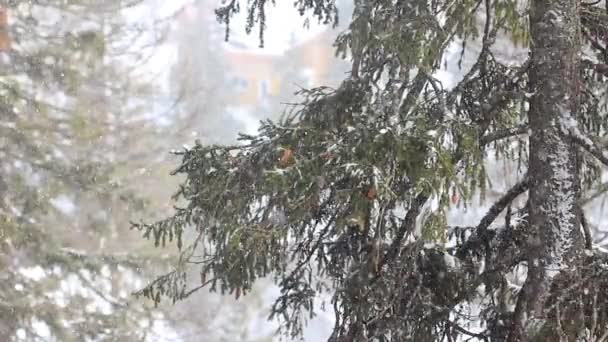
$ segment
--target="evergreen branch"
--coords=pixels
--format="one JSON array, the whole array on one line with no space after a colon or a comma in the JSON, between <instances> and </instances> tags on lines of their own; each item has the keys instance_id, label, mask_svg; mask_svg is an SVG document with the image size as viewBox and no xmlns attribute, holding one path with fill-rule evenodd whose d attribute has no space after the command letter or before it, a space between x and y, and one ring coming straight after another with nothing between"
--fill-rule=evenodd
<instances>
[{"instance_id":1,"label":"evergreen branch","mask_svg":"<svg viewBox=\"0 0 608 342\"><path fill-rule=\"evenodd\" d=\"M475 246L480 244L480 242L487 244L489 238L488 235L488 228L496 219L505 208L516 198L529 189L530 183L529 177L526 175L521 181L517 183L495 203L492 206L480 221L475 230L475 236L469 239L461 246L457 252L460 255L464 255L466 251L471 249Z\"/></svg>"},{"instance_id":2,"label":"evergreen branch","mask_svg":"<svg viewBox=\"0 0 608 342\"><path fill-rule=\"evenodd\" d=\"M388 250L384 257L379 264L378 269L382 269L382 267L391 261L398 253L400 245L406 233L413 231L415 227L415 222L421 208L429 198L426 194L421 193L416 197L407 213L403 222ZM492 206L488 212L482 219L476 229L478 238L485 232L489 226L496 218L515 198L528 189L529 185L529 181L526 175L523 180L518 183L504 195ZM498 139L517 134L521 134L527 132L527 126L519 126L517 127L498 132L495 134L488 135L486 139L482 139L481 144L482 146ZM468 246L470 239L463 247Z\"/></svg>"},{"instance_id":3,"label":"evergreen branch","mask_svg":"<svg viewBox=\"0 0 608 342\"><path fill-rule=\"evenodd\" d=\"M452 321L446 319L446 323L453 328L461 333L470 337L471 338L476 338L480 340L486 341L490 341L489 337L485 334L472 332L464 328L458 324Z\"/></svg>"},{"instance_id":4,"label":"evergreen branch","mask_svg":"<svg viewBox=\"0 0 608 342\"><path fill-rule=\"evenodd\" d=\"M583 29L582 28L582 32L587 39L591 45L591 47L605 54L607 51L607 49L605 48L597 42L597 40L592 37L591 36L587 30Z\"/></svg>"},{"instance_id":5,"label":"evergreen branch","mask_svg":"<svg viewBox=\"0 0 608 342\"><path fill-rule=\"evenodd\" d=\"M517 299L515 308L512 315L512 319L511 328L507 337L507 342L515 342L522 338L523 333L524 321L523 323L526 307L527 302L526 298L527 296L527 292L522 288L517 295Z\"/></svg>"},{"instance_id":6,"label":"evergreen branch","mask_svg":"<svg viewBox=\"0 0 608 342\"><path fill-rule=\"evenodd\" d=\"M484 33L481 51L476 61L468 72L464 76L462 80L453 88L452 94L453 98L449 98L449 102L453 102L457 95L462 93L465 87L472 81L473 77L477 71L480 71L487 62L487 58L491 53L490 48L494 43L498 28L498 25L491 29L491 20L488 0L485 1L486 11L486 20L484 26Z\"/></svg>"},{"instance_id":7,"label":"evergreen branch","mask_svg":"<svg viewBox=\"0 0 608 342\"><path fill-rule=\"evenodd\" d=\"M421 70L419 70L411 84L404 101L398 109L404 119L409 113L424 89L429 79L426 73ZM484 55L483 51L474 67L467 73L464 78L454 89L446 99L449 104L454 100L464 87L477 69L479 62L482 58L481 55ZM445 33L449 31L437 52L437 56L442 56L444 51L452 40L457 35L457 31L453 22L452 27L444 28ZM488 43L495 38L497 27L484 36L484 42ZM470 15L474 15L482 1L483 0L479 0L474 8L471 8ZM489 50L489 44L486 50Z\"/></svg>"},{"instance_id":8,"label":"evergreen branch","mask_svg":"<svg viewBox=\"0 0 608 342\"><path fill-rule=\"evenodd\" d=\"M182 294L180 297L180 299L184 299L190 296L194 293L208 285L212 283L217 281L219 278L214 277L214 278L206 280L206 281Z\"/></svg>"},{"instance_id":9,"label":"evergreen branch","mask_svg":"<svg viewBox=\"0 0 608 342\"><path fill-rule=\"evenodd\" d=\"M582 59L581 62L582 66L586 68L591 69L600 74L606 77L608 77L608 64L600 63L595 63L590 60L586 59ZM606 49L601 50L606 52Z\"/></svg>"},{"instance_id":10,"label":"evergreen branch","mask_svg":"<svg viewBox=\"0 0 608 342\"><path fill-rule=\"evenodd\" d=\"M585 248L589 250L593 249L593 240L589 225L583 210L580 206L580 205L576 207L579 212L581 223L581 225L585 239Z\"/></svg>"},{"instance_id":11,"label":"evergreen branch","mask_svg":"<svg viewBox=\"0 0 608 342\"><path fill-rule=\"evenodd\" d=\"M296 265L296 266L290 273L282 282L282 284L288 280L293 281L298 273L302 267L308 264L315 253L321 245L325 236L331 227L334 223L338 212L335 212L320 233L316 243L312 248L307 254L306 258Z\"/></svg>"},{"instance_id":12,"label":"evergreen branch","mask_svg":"<svg viewBox=\"0 0 608 342\"><path fill-rule=\"evenodd\" d=\"M400 113L402 113L402 119L405 119L409 113L413 110L413 106L420 95L424 89L427 79L425 72L418 72L412 83L411 87L408 91L407 95L405 99L400 107Z\"/></svg>"},{"instance_id":13,"label":"evergreen branch","mask_svg":"<svg viewBox=\"0 0 608 342\"><path fill-rule=\"evenodd\" d=\"M603 150L602 148L598 146L588 137L583 134L576 126L572 126L569 130L569 136L573 142L577 144L597 159L603 164L608 167L608 151Z\"/></svg>"},{"instance_id":14,"label":"evergreen branch","mask_svg":"<svg viewBox=\"0 0 608 342\"><path fill-rule=\"evenodd\" d=\"M479 231L483 231L487 229L490 225L503 210L517 197L521 194L528 190L530 183L527 174L521 181L517 183L505 194L495 203L481 220L476 229Z\"/></svg>"},{"instance_id":15,"label":"evergreen branch","mask_svg":"<svg viewBox=\"0 0 608 342\"><path fill-rule=\"evenodd\" d=\"M608 192L608 182L604 182L600 184L599 184L593 193L586 197L581 200L581 205L583 206L585 205Z\"/></svg>"},{"instance_id":16,"label":"evergreen branch","mask_svg":"<svg viewBox=\"0 0 608 342\"><path fill-rule=\"evenodd\" d=\"M120 308L124 309L129 306L125 303L121 303L114 299L108 294L103 293L93 282L88 279L80 272L74 272L76 275L86 287L88 289L95 293L97 296L110 305L115 309Z\"/></svg>"},{"instance_id":17,"label":"evergreen branch","mask_svg":"<svg viewBox=\"0 0 608 342\"><path fill-rule=\"evenodd\" d=\"M493 142L499 140L510 137L527 133L528 129L527 123L522 125L503 129L489 133L480 138L480 145L484 146Z\"/></svg>"},{"instance_id":18,"label":"evergreen branch","mask_svg":"<svg viewBox=\"0 0 608 342\"><path fill-rule=\"evenodd\" d=\"M400 227L387 252L378 265L378 270L381 270L383 266L391 262L398 254L400 245L407 232L410 233L414 230L416 221L422 207L425 204L429 197L426 193L419 193L412 203Z\"/></svg>"},{"instance_id":19,"label":"evergreen branch","mask_svg":"<svg viewBox=\"0 0 608 342\"><path fill-rule=\"evenodd\" d=\"M581 1L581 6L585 7L588 6L594 6L602 2L604 0L594 0L596 1L584 2L586 1Z\"/></svg>"}]
</instances>

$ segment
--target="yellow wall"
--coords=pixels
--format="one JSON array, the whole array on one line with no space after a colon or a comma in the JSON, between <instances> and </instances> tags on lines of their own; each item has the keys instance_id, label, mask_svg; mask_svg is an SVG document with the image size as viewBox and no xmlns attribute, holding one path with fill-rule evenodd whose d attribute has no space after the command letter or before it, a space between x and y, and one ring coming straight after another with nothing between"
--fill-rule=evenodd
<instances>
[{"instance_id":1,"label":"yellow wall","mask_svg":"<svg viewBox=\"0 0 608 342\"><path fill-rule=\"evenodd\" d=\"M237 96L233 102L239 105L258 105L262 99L261 94L262 81L266 81L266 96L279 96L282 84L290 80L283 80L283 76L275 65L281 62L284 56L264 55L248 51L226 51L225 56L228 66L229 72L234 78L233 82L245 81L247 86L242 86ZM292 54L298 56L297 66L312 71L312 84L320 84L326 79L333 57L333 51L329 42L323 34L298 46Z\"/></svg>"}]
</instances>

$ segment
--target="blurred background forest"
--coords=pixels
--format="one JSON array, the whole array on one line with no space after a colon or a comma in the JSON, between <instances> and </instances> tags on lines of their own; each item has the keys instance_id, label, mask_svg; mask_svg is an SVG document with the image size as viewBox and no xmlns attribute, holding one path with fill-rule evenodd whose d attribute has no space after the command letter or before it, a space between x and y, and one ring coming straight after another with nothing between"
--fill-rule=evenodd
<instances>
[{"instance_id":1,"label":"blurred background forest","mask_svg":"<svg viewBox=\"0 0 608 342\"><path fill-rule=\"evenodd\" d=\"M180 180L169 175L178 160L168 152L198 140L215 143L236 142L237 132L254 132L259 118L278 118L298 87L338 83L346 69L344 62L334 57L331 43L338 31L311 23L309 30L302 30L305 18L282 5L275 10L287 13L268 23L267 45L260 49L257 34L247 35L236 27L229 43L224 42L225 30L214 18L214 1L171 1L149 0L14 1L2 0L0 4L0 270L0 341L271 341L275 326L266 320L275 290L268 282L242 301L201 291L193 295L188 301L156 308L132 294L165 270L177 254L170 248L156 248L130 228L130 222L144 218L161 218L172 210L171 196ZM309 340L318 340L329 330L331 322L321 317L309 330Z\"/></svg>"},{"instance_id":2,"label":"blurred background forest","mask_svg":"<svg viewBox=\"0 0 608 342\"><path fill-rule=\"evenodd\" d=\"M229 42L225 42L225 28L214 19L215 1L192 0L46 0L36 1L0 0L0 270L0 341L271 341L277 325L265 320L277 291L270 281L257 283L252 293L238 300L201 290L177 304L165 303L157 308L132 294L167 269L177 254L171 247L157 248L129 226L132 221L161 219L171 212L174 204L170 199L180 180L169 174L178 165L176 157L168 153L198 139L204 143L236 143L237 132L254 133L260 118L278 119L298 89L321 85L335 86L344 78L348 63L335 56L332 44L336 35L348 26L352 1L340 1L340 25L335 29L317 24L292 8L292 2L280 2L270 11L264 45L261 49L257 32L245 35L245 17L234 18ZM333 326L331 313L320 313L309 324L303 336L306 341L324 341ZM587 202L594 234L603 234L602 217L606 187ZM514 165L490 165L490 171L499 191L514 181ZM458 225L478 219L486 208L481 206L448 218ZM522 53L504 37L499 37L501 58L520 59ZM471 43L461 64L472 63L479 46ZM445 64L458 70L460 50L457 46ZM447 87L459 72L439 74Z\"/></svg>"}]
</instances>

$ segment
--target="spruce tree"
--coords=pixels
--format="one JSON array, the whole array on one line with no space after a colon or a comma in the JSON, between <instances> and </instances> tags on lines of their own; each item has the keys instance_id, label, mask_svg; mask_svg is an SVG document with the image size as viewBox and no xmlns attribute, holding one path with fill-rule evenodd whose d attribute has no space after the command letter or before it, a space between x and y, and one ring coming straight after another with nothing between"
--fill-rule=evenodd
<instances>
[{"instance_id":1,"label":"spruce tree","mask_svg":"<svg viewBox=\"0 0 608 342\"><path fill-rule=\"evenodd\" d=\"M120 168L133 168L140 158L133 158L134 147L130 139L149 137L151 131L137 115L141 114L142 85L137 79L125 77L126 73L137 69L121 63L129 51L124 49L125 43L141 37L141 33L121 16L124 6L136 6L140 2L100 1L0 1L0 8L9 18L2 35L11 41L0 52L0 270L0 341L83 341L88 340L107 341L143 339L151 332L149 326L158 315L151 307L130 299L129 294L141 280L140 270L155 259L125 254L125 227L129 214L143 211L144 203L125 183ZM135 252L133 245L129 244L129 251ZM116 153L122 149L131 153Z\"/></svg>"},{"instance_id":2,"label":"spruce tree","mask_svg":"<svg viewBox=\"0 0 608 342\"><path fill-rule=\"evenodd\" d=\"M600 139L607 133L608 15L601 2L587 3L574 0L535 0L411 1L355 0L350 27L337 38L335 47L352 61L351 74L335 89L323 87L302 91L303 100L296 110L279 121L263 121L256 135L239 135L241 143L231 146L197 144L177 153L183 160L174 173L185 177L175 196L179 201L173 216L152 224L133 224L159 246L174 241L183 253L174 270L145 287L140 293L158 303L163 295L177 301L202 287L239 297L246 294L259 277L272 277L281 290L269 316L282 320L282 333L298 337L307 318L320 309L315 300L329 295L325 308L335 312L335 325L329 341L442 341L465 340L494 341L598 341L608 332L607 253L594 246L593 235L582 203L601 192L600 175L607 170L608 154ZM489 209L475 226L453 226L446 216L457 201L463 211L499 188L489 179L490 160L512 163L520 180L491 200ZM463 56L473 44L479 47L475 62L451 88L436 77L453 42L460 42ZM227 40L231 16L242 8L248 16L248 32L257 27L262 44L266 9L272 2L261 0L244 3L233 0L216 10L219 21L225 23ZM295 1L295 9L328 24L336 24L337 10L333 0ZM496 40L507 40L530 52L524 61L506 61L497 57ZM188 279L192 267L201 278ZM198 237L183 240L185 231Z\"/></svg>"}]
</instances>

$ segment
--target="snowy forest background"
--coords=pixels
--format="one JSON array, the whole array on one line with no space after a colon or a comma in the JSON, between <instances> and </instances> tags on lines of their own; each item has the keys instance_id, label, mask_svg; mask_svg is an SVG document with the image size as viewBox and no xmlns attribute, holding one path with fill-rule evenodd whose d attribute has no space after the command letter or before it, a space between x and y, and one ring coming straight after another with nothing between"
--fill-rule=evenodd
<instances>
[{"instance_id":1,"label":"snowy forest background","mask_svg":"<svg viewBox=\"0 0 608 342\"><path fill-rule=\"evenodd\" d=\"M272 341L277 324L267 321L268 311L278 293L271 281L256 283L251 293L239 299L199 290L186 300L173 304L163 301L159 307L132 294L167 269L178 253L172 245L157 249L129 224L140 219L159 219L169 214L174 204L169 200L180 180L169 175L179 159L168 152L199 141L210 143L236 143L237 132L254 133L261 118L278 119L299 88L340 83L347 70L347 63L331 53L332 39L348 25L352 3L340 0L341 25L334 29L310 21L304 30L306 16L300 17L289 2L280 2L268 18L264 49L259 47L258 33L245 34L245 18L241 16L232 23L231 42L224 42L224 27L215 20L212 2L203 0L39 1L0 1L0 14L6 17L0 42L0 269L7 270L0 275L0 341ZM497 197L516 182L517 166L500 163L487 164L493 185L484 201L466 209L456 208L447 215L451 225L475 225ZM442 70L435 75L447 87L454 86L476 59L481 44L470 41L461 57L459 43L454 43ZM604 209L608 177L604 173L602 190L586 200L585 208L592 231L600 245L608 232ZM325 341L333 326L333 313L320 312L308 323L303 336L306 341ZM494 50L501 62L521 62L527 54L508 37L499 35Z\"/></svg>"}]
</instances>

